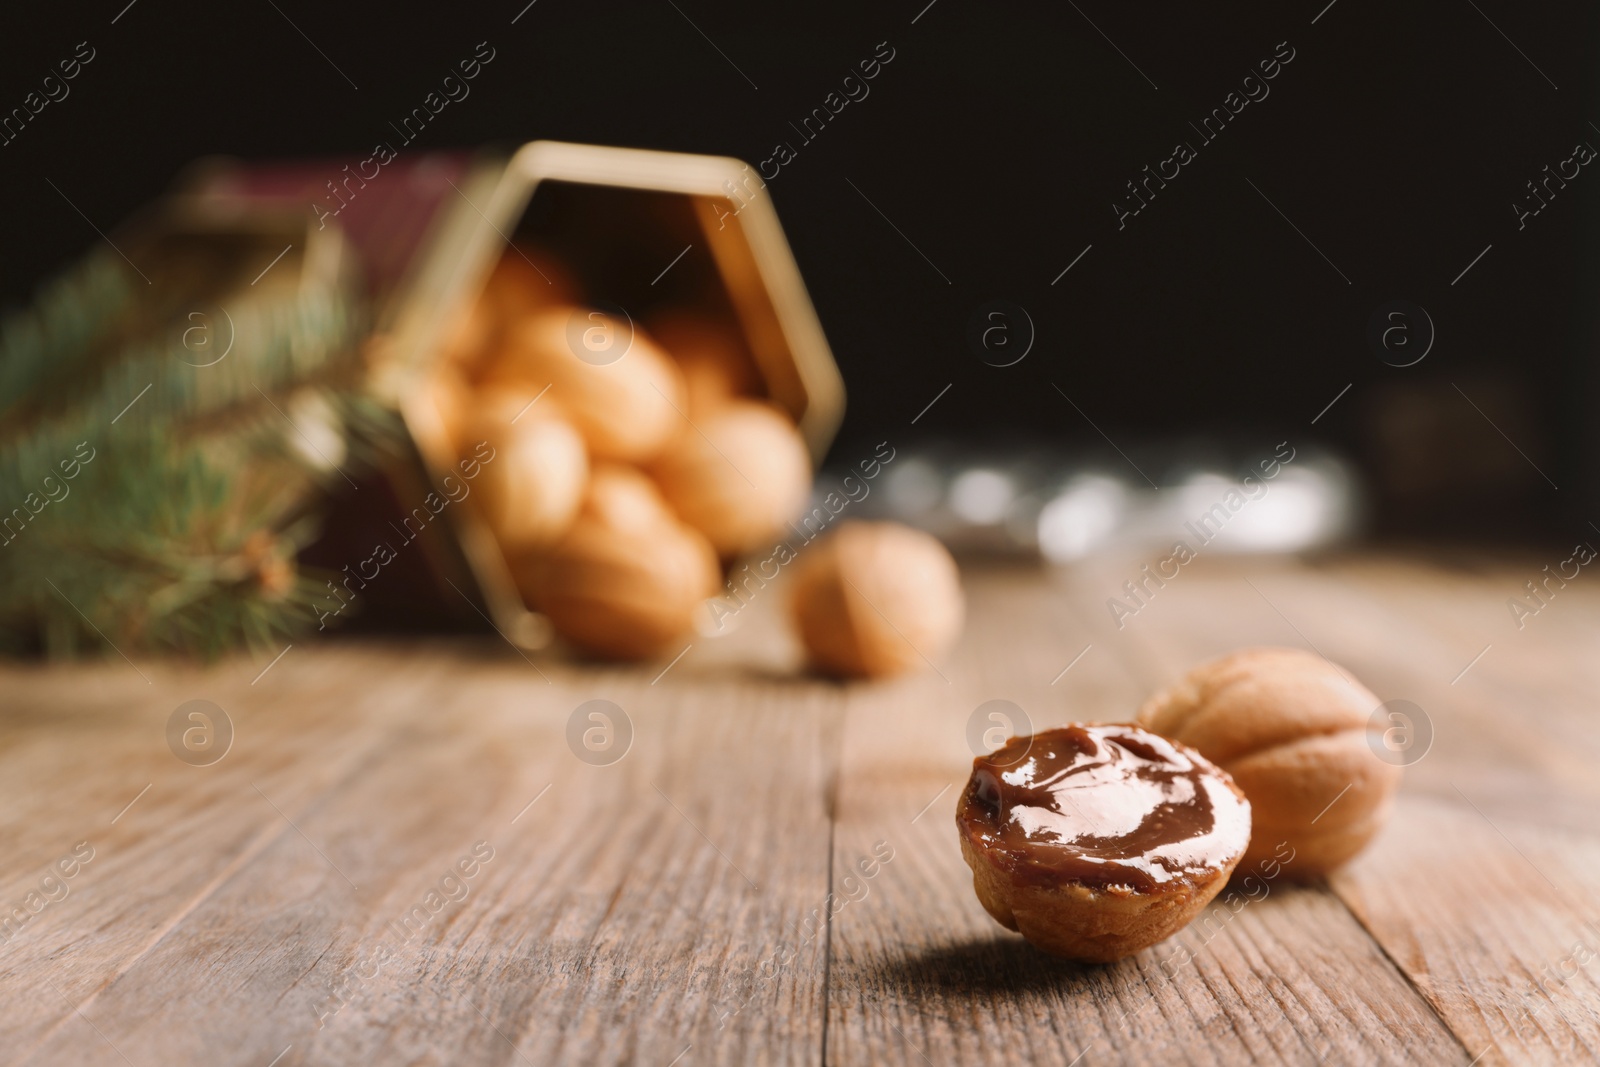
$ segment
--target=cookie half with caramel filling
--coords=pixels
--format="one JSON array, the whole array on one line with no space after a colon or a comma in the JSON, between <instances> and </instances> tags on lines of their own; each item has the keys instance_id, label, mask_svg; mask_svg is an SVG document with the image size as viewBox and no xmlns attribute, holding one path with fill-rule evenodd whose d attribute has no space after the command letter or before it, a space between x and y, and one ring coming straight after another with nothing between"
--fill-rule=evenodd
<instances>
[{"instance_id":1,"label":"cookie half with caramel filling","mask_svg":"<svg viewBox=\"0 0 1600 1067\"><path fill-rule=\"evenodd\" d=\"M1194 918L1220 892L1250 842L1251 806L1227 774L1189 748L1131 725L1072 725L1012 739L988 756L977 758L956 814L963 854L974 875L975 890L984 907L998 921L1049 954L1087 962L1112 962L1167 938Z\"/></svg>"}]
</instances>

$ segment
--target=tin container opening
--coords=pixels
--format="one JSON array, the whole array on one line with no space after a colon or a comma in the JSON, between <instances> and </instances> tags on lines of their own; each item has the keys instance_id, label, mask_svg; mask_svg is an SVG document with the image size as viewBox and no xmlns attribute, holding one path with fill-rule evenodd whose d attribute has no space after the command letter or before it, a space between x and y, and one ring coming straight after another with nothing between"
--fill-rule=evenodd
<instances>
[{"instance_id":1,"label":"tin container opening","mask_svg":"<svg viewBox=\"0 0 1600 1067\"><path fill-rule=\"evenodd\" d=\"M445 217L389 315L386 333L392 386L419 454L434 484L457 467L459 443L450 439L448 410L429 381L446 359L453 330L480 295L502 258L519 257L535 270L554 262L567 277L546 282L568 281L582 306L601 308L647 334L665 316L687 313L715 321L742 338L758 393L790 415L815 463L820 463L843 415L843 384L765 189L748 167L732 159L535 141L505 161L485 161L462 179L458 206ZM516 646L535 649L550 641L550 627L518 593L506 553L476 508L460 508L450 515L463 566L445 568L467 577L491 623Z\"/></svg>"}]
</instances>

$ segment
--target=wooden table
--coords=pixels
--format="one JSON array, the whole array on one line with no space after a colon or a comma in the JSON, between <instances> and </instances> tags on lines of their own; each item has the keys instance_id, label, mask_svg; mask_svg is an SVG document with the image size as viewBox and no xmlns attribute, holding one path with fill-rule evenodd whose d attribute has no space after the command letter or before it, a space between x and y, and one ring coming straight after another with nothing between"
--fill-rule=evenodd
<instances>
[{"instance_id":1,"label":"wooden table","mask_svg":"<svg viewBox=\"0 0 1600 1067\"><path fill-rule=\"evenodd\" d=\"M117 658L75 668L4 667L0 744L4 906L26 917L0 946L0 1061L36 1064L669 1064L1283 1063L1574 1063L1600 1058L1600 708L1600 579L1581 574L1519 628L1506 604L1546 562L1412 557L1193 562L1119 631L1105 605L1140 561L1104 562L1066 572L968 567L969 623L962 644L937 670L888 683L840 686L801 675L772 589L731 637L696 640L681 660L628 670L521 657L496 639L450 644L297 643L284 655L203 668ZM1015 700L1038 726L1128 716L1143 696L1201 659L1254 642L1309 646L1348 666L1383 698L1412 700L1432 720L1432 749L1410 768L1395 816L1373 848L1324 886L1273 885L1269 896L1112 967L1082 967L1046 959L982 912L957 847L952 810L970 764L968 718L987 699ZM236 730L227 756L207 767L180 762L166 739L173 710L195 698L219 704ZM608 749L581 761L567 741L574 709L597 698L624 708L633 736L620 761L621 722Z\"/></svg>"}]
</instances>

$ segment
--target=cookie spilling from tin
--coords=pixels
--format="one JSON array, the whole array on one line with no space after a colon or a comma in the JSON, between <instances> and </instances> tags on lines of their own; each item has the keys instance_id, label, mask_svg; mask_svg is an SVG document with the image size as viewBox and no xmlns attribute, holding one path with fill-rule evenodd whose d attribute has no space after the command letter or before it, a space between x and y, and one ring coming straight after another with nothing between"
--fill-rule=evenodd
<instances>
[{"instance_id":1,"label":"cookie spilling from tin","mask_svg":"<svg viewBox=\"0 0 1600 1067\"><path fill-rule=\"evenodd\" d=\"M956 814L962 852L973 872L975 892L990 915L1048 954L1085 962L1110 963L1163 940L1190 922L1221 891L1246 850L1251 834L1251 807L1230 776L1190 748L1131 725L1070 725L1012 739L991 754L976 759Z\"/></svg>"}]
</instances>

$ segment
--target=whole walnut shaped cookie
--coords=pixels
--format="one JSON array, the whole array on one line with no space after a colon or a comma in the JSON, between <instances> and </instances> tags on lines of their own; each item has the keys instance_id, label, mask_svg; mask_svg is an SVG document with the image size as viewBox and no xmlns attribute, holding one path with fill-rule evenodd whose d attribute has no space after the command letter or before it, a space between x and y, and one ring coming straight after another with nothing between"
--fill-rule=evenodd
<instances>
[{"instance_id":1,"label":"whole walnut shaped cookie","mask_svg":"<svg viewBox=\"0 0 1600 1067\"><path fill-rule=\"evenodd\" d=\"M1137 715L1141 726L1193 747L1229 773L1253 804L1254 830L1244 861L1246 869L1271 858L1283 842L1293 850L1283 876L1298 881L1313 880L1345 863L1362 850L1385 822L1401 777L1401 768L1379 759L1368 742L1369 718L1380 703L1376 696L1323 657L1298 649L1266 647L1241 650L1192 670L1184 679L1148 700Z\"/></svg>"},{"instance_id":2,"label":"whole walnut shaped cookie","mask_svg":"<svg viewBox=\"0 0 1600 1067\"><path fill-rule=\"evenodd\" d=\"M641 659L660 654L692 629L696 608L716 591L719 574L715 552L702 535L677 520L650 480L632 467L601 463L594 467L577 517L555 544L512 557L513 574L526 600L547 615L558 634L589 654L612 659Z\"/></svg>"},{"instance_id":3,"label":"whole walnut shaped cookie","mask_svg":"<svg viewBox=\"0 0 1600 1067\"><path fill-rule=\"evenodd\" d=\"M933 535L895 522L845 522L804 556L795 576L791 606L794 622L812 665L825 673L845 677L875 678L897 674L938 658L956 642L964 619L964 601L958 567L948 550Z\"/></svg>"},{"instance_id":4,"label":"whole walnut shaped cookie","mask_svg":"<svg viewBox=\"0 0 1600 1067\"><path fill-rule=\"evenodd\" d=\"M1226 774L1189 748L1131 725L1073 725L1013 738L990 755L977 758L955 815L962 852L973 873L975 891L989 915L1047 953L1079 961L1103 963L1120 959L1167 938L1192 920L1223 888L1242 856L1252 831L1250 803Z\"/></svg>"}]
</instances>

